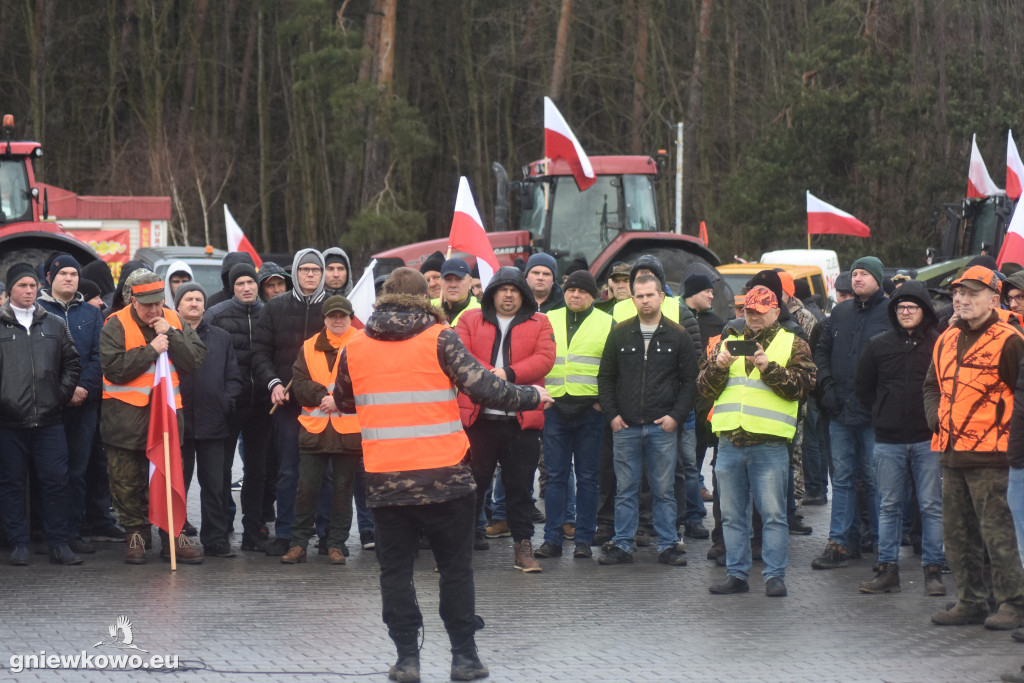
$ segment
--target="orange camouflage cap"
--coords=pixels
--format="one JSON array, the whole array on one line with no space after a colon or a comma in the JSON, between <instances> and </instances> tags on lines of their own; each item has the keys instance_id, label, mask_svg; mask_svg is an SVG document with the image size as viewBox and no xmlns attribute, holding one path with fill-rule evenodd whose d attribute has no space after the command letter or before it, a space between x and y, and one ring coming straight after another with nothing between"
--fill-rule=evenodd
<instances>
[{"instance_id":1,"label":"orange camouflage cap","mask_svg":"<svg viewBox=\"0 0 1024 683\"><path fill-rule=\"evenodd\" d=\"M964 286L977 292L987 287L997 293L1001 292L1001 282L994 272L990 269L980 265L976 265L969 268L957 279L950 285L950 289L959 286Z\"/></svg>"},{"instance_id":2,"label":"orange camouflage cap","mask_svg":"<svg viewBox=\"0 0 1024 683\"><path fill-rule=\"evenodd\" d=\"M778 308L778 302L774 293L768 288L762 285L757 285L750 290L746 295L744 303L744 308L760 313L765 313L774 308Z\"/></svg>"}]
</instances>

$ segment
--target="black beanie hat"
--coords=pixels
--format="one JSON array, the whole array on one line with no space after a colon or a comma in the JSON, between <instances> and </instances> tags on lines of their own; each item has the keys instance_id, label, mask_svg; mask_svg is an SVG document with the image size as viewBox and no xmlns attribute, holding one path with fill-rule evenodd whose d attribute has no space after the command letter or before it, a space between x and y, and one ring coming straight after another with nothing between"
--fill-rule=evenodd
<instances>
[{"instance_id":1,"label":"black beanie hat","mask_svg":"<svg viewBox=\"0 0 1024 683\"><path fill-rule=\"evenodd\" d=\"M440 251L435 251L422 262L420 268L421 274L431 271L439 272L445 261L444 254Z\"/></svg>"},{"instance_id":2,"label":"black beanie hat","mask_svg":"<svg viewBox=\"0 0 1024 683\"><path fill-rule=\"evenodd\" d=\"M83 278L79 281L78 292L82 294L83 300L87 302L93 299L93 298L101 296L101 291L99 285L89 279Z\"/></svg>"},{"instance_id":3,"label":"black beanie hat","mask_svg":"<svg viewBox=\"0 0 1024 683\"><path fill-rule=\"evenodd\" d=\"M6 292L10 293L15 283L27 276L32 277L39 285L39 277L34 267L27 263L23 262L18 262L11 265L8 269L5 279Z\"/></svg>"},{"instance_id":4,"label":"black beanie hat","mask_svg":"<svg viewBox=\"0 0 1024 683\"><path fill-rule=\"evenodd\" d=\"M229 291L233 290L235 282L241 277L247 276L253 279L254 282L259 282L256 270L252 265L243 262L235 264L229 271L228 280L228 287Z\"/></svg>"},{"instance_id":5,"label":"black beanie hat","mask_svg":"<svg viewBox=\"0 0 1024 683\"><path fill-rule=\"evenodd\" d=\"M577 270L570 273L564 285L564 290L575 288L583 290L587 292L596 299L599 295L598 290L594 276L588 270Z\"/></svg>"},{"instance_id":6,"label":"black beanie hat","mask_svg":"<svg viewBox=\"0 0 1024 683\"><path fill-rule=\"evenodd\" d=\"M710 278L702 273L696 273L686 278L683 284L684 285L683 298L686 299L700 292L713 288Z\"/></svg>"},{"instance_id":7,"label":"black beanie hat","mask_svg":"<svg viewBox=\"0 0 1024 683\"><path fill-rule=\"evenodd\" d=\"M775 295L778 302L783 302L783 297L782 282L777 272L769 269L763 270L754 275L747 283L747 289L749 290L758 285L764 286L771 290Z\"/></svg>"}]
</instances>

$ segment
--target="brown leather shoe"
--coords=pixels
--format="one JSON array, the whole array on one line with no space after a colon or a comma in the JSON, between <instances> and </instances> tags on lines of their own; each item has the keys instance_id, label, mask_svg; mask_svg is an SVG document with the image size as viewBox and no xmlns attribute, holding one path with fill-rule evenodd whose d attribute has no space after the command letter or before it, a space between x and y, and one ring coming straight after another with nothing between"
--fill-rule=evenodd
<instances>
[{"instance_id":1,"label":"brown leather shoe","mask_svg":"<svg viewBox=\"0 0 1024 683\"><path fill-rule=\"evenodd\" d=\"M298 546L291 546L285 554L281 556L281 563L288 564L297 564L306 562L307 556L307 550Z\"/></svg>"},{"instance_id":2,"label":"brown leather shoe","mask_svg":"<svg viewBox=\"0 0 1024 683\"><path fill-rule=\"evenodd\" d=\"M518 542L514 542L514 567L526 573L534 573L543 571L541 566L534 556L532 545L530 540L525 540Z\"/></svg>"},{"instance_id":3,"label":"brown leather shoe","mask_svg":"<svg viewBox=\"0 0 1024 683\"><path fill-rule=\"evenodd\" d=\"M147 562L146 555L145 541L143 536L138 529L129 529L125 534L126 546L124 560L126 564L144 564Z\"/></svg>"},{"instance_id":4,"label":"brown leather shoe","mask_svg":"<svg viewBox=\"0 0 1024 683\"><path fill-rule=\"evenodd\" d=\"M331 565L346 565L346 559L343 553L339 548L332 547L327 550Z\"/></svg>"},{"instance_id":5,"label":"brown leather shoe","mask_svg":"<svg viewBox=\"0 0 1024 683\"><path fill-rule=\"evenodd\" d=\"M701 488L700 492L702 501L705 502L713 502L713 494L706 488Z\"/></svg>"},{"instance_id":6,"label":"brown leather shoe","mask_svg":"<svg viewBox=\"0 0 1024 683\"><path fill-rule=\"evenodd\" d=\"M202 552L195 547L189 537L182 534L175 539L175 548L176 562L183 564L199 564L203 562L205 558ZM161 552L161 558L166 561L170 561L170 546L168 540L164 537Z\"/></svg>"}]
</instances>

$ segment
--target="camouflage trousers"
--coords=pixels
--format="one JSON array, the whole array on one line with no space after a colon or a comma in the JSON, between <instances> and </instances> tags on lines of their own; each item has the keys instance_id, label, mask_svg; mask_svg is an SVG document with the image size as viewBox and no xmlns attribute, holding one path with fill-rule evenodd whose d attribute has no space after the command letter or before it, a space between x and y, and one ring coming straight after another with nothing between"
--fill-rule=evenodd
<instances>
[{"instance_id":1,"label":"camouflage trousers","mask_svg":"<svg viewBox=\"0 0 1024 683\"><path fill-rule=\"evenodd\" d=\"M804 428L806 415L806 402L801 402L799 409L797 426L792 445L792 454L790 458L790 466L792 470L793 478L793 489L794 497L797 501L801 501L805 496L805 483L803 461Z\"/></svg>"},{"instance_id":2,"label":"camouflage trousers","mask_svg":"<svg viewBox=\"0 0 1024 683\"><path fill-rule=\"evenodd\" d=\"M119 518L119 523L127 530L137 527L149 527L148 508L149 461L144 450L129 450L106 444L109 480L112 504Z\"/></svg>"},{"instance_id":3,"label":"camouflage trousers","mask_svg":"<svg viewBox=\"0 0 1024 683\"><path fill-rule=\"evenodd\" d=\"M988 591L983 579L984 549L988 550L991 562L992 590L998 605L1008 604L1024 615L1024 572L1017 549L1015 527L1007 501L1008 470L1000 468L968 468L960 469L943 467L942 499L943 532L946 556L957 584L959 601L970 605L987 606Z\"/></svg>"}]
</instances>

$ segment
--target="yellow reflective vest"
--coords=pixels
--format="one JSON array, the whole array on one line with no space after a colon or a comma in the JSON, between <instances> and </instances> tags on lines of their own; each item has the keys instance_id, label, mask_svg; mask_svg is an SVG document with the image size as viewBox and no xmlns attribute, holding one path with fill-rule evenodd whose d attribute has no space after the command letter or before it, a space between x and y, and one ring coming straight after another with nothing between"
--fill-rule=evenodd
<instances>
[{"instance_id":1,"label":"yellow reflective vest","mask_svg":"<svg viewBox=\"0 0 1024 683\"><path fill-rule=\"evenodd\" d=\"M612 315L616 324L636 316L637 310L632 298L628 298L616 303L612 311ZM677 298L666 295L662 302L661 309L663 315L677 324L680 322L680 313L679 309L680 303Z\"/></svg>"},{"instance_id":2,"label":"yellow reflective vest","mask_svg":"<svg viewBox=\"0 0 1024 683\"><path fill-rule=\"evenodd\" d=\"M482 308L479 302L471 293L469 296L468 294L469 303L454 319L450 321L449 325L453 328L457 325L458 321L462 314L469 310ZM430 305L444 312L443 303L443 297L430 300Z\"/></svg>"},{"instance_id":3,"label":"yellow reflective vest","mask_svg":"<svg viewBox=\"0 0 1024 683\"><path fill-rule=\"evenodd\" d=\"M745 368L745 358L739 357L731 364L726 387L715 402L711 421L712 431L716 434L741 429L749 433L777 436L792 440L796 430L799 401L783 399L761 380L760 372L755 366L748 377ZM784 367L790 359L795 335L781 328L765 351L769 362L773 361ZM743 337L731 336L725 340L739 340Z\"/></svg>"},{"instance_id":4,"label":"yellow reflective vest","mask_svg":"<svg viewBox=\"0 0 1024 683\"><path fill-rule=\"evenodd\" d=\"M571 342L567 343L566 307L547 312L553 329L556 343L556 356L554 366L545 378L545 386L553 399L567 394L573 396L598 396L597 377L601 359L609 332L613 323L612 316L595 309L586 317L573 336Z\"/></svg>"}]
</instances>

